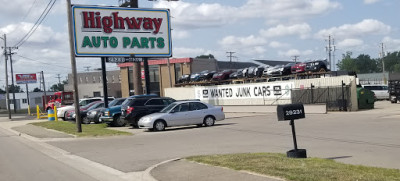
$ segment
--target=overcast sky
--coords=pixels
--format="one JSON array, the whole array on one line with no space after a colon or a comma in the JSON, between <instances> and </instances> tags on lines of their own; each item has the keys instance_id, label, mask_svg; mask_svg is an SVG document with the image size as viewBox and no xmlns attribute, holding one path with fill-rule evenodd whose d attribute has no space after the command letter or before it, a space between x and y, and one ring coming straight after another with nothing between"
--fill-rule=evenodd
<instances>
[{"instance_id":1,"label":"overcast sky","mask_svg":"<svg viewBox=\"0 0 400 181\"><path fill-rule=\"evenodd\" d=\"M294 56L299 56L298 60L323 59L327 58L326 48L329 34L334 38L336 47L335 56L338 60L345 51L352 51L354 56L362 53L368 54L373 58L379 57L380 43L384 43L386 51L400 51L400 28L399 13L400 1L396 0L202 0L183 0L176 2L139 0L139 7L148 8L169 8L171 13L173 57L194 57L204 54L213 54L219 61L229 61L227 51L235 52L233 61L250 61L254 59L279 60L292 60ZM66 0L58 0L46 18L33 34L19 49L14 51L14 73L33 73L44 71L47 84L53 84L58 82L57 77L59 73L63 81L71 70L67 29ZM7 34L7 46L13 46L22 39L38 19L50 0L0 0L0 34ZM100 58L77 58L78 72L84 72L88 66L90 71L100 67ZM73 0L72 4L81 4L118 6L118 0ZM0 87L4 89L5 82L4 63L4 56L0 58ZM108 70L118 70L115 64L107 64ZM30 90L40 85L32 84ZM5 45L2 39L1 46Z\"/></svg>"}]
</instances>

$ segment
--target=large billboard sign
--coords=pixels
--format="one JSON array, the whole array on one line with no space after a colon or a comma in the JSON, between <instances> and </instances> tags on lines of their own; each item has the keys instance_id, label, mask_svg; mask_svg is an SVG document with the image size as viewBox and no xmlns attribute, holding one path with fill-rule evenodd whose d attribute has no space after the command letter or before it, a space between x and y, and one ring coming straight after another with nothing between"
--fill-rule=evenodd
<instances>
[{"instance_id":1,"label":"large billboard sign","mask_svg":"<svg viewBox=\"0 0 400 181\"><path fill-rule=\"evenodd\" d=\"M254 84L248 85L244 84L232 85L224 85L204 87L195 87L195 98L202 100L220 100L243 99L257 99L261 98L265 100L275 100L278 98L282 100L289 99L291 98L291 90L294 86L294 82L289 82L285 83L278 83L258 84Z\"/></svg>"},{"instance_id":2,"label":"large billboard sign","mask_svg":"<svg viewBox=\"0 0 400 181\"><path fill-rule=\"evenodd\" d=\"M16 74L16 83L19 84L35 83L37 83L37 78L35 73L31 74Z\"/></svg>"},{"instance_id":3,"label":"large billboard sign","mask_svg":"<svg viewBox=\"0 0 400 181\"><path fill-rule=\"evenodd\" d=\"M143 9L133 8L111 7L98 6L76 5L72 5L73 32L75 56L98 57L113 57L117 56L132 57L172 57L172 47L169 9Z\"/></svg>"}]
</instances>

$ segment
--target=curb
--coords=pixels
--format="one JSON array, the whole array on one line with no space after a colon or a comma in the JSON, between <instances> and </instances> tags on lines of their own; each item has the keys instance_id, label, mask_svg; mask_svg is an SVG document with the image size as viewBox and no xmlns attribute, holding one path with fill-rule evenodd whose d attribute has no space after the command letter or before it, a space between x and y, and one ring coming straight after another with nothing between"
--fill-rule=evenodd
<instances>
[{"instance_id":1,"label":"curb","mask_svg":"<svg viewBox=\"0 0 400 181\"><path fill-rule=\"evenodd\" d=\"M171 162L183 159L181 158L175 158L173 159L167 160L154 165L146 169L143 174L144 180L145 181L157 181L150 173L151 171L161 165Z\"/></svg>"}]
</instances>

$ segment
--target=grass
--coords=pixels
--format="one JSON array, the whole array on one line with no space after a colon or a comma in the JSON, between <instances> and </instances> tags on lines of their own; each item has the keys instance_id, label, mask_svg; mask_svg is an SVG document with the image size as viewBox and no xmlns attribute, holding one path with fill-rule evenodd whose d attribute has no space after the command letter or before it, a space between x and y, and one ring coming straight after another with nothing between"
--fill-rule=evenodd
<instances>
[{"instance_id":1,"label":"grass","mask_svg":"<svg viewBox=\"0 0 400 181\"><path fill-rule=\"evenodd\" d=\"M77 132L76 124L72 122L64 121L48 121L44 122L30 123L34 125L44 127L49 129L53 129L59 131L75 135L79 137L87 137L106 136L127 135L132 135L131 133L120 131L107 129L107 125L105 124L82 124L82 132L80 133Z\"/></svg>"},{"instance_id":2,"label":"grass","mask_svg":"<svg viewBox=\"0 0 400 181\"><path fill-rule=\"evenodd\" d=\"M230 168L236 170L244 170L265 175L273 176L283 178L287 180L298 181L360 181L400 181L400 170L396 169L390 169L347 164L339 163L333 160L317 158L297 159L287 158L285 154L273 153L245 153L241 154L216 155L206 156L194 156L186 158L187 160L218 166Z\"/></svg>"}]
</instances>

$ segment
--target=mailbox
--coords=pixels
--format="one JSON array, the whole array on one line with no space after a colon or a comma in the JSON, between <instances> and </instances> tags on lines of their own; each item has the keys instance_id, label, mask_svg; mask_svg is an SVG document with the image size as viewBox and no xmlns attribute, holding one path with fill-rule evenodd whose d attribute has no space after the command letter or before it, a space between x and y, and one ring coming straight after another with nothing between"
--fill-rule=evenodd
<instances>
[{"instance_id":1,"label":"mailbox","mask_svg":"<svg viewBox=\"0 0 400 181\"><path fill-rule=\"evenodd\" d=\"M299 103L295 104L277 105L277 111L278 121L282 121L300 119L305 118L305 115L304 108L303 104L302 104Z\"/></svg>"}]
</instances>

